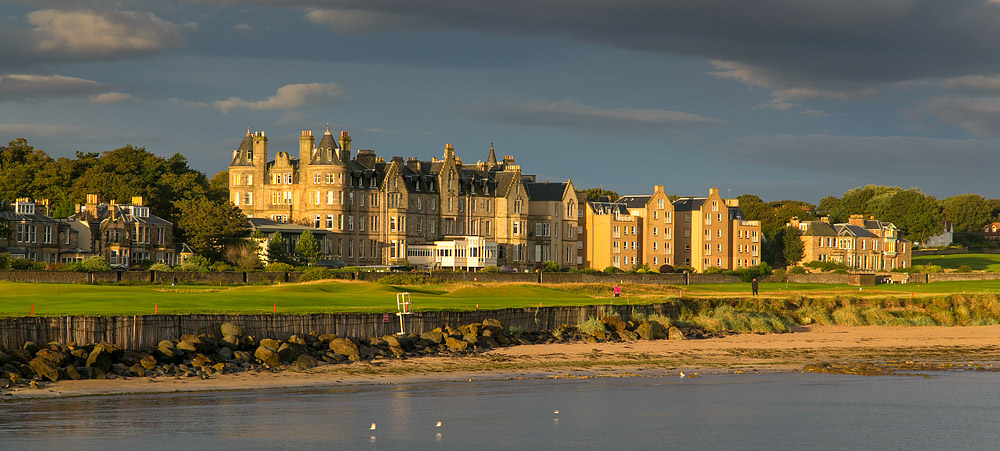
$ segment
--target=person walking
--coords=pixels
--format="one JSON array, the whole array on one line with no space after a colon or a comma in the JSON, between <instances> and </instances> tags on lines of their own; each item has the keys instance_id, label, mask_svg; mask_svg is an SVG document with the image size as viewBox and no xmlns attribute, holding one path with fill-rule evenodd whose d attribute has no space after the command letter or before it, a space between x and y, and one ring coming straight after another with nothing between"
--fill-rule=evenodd
<instances>
[{"instance_id":1,"label":"person walking","mask_svg":"<svg viewBox=\"0 0 1000 451\"><path fill-rule=\"evenodd\" d=\"M613 289L613 296L616 297L620 297L621 295L621 291L620 287L616 284Z\"/></svg>"},{"instance_id":2,"label":"person walking","mask_svg":"<svg viewBox=\"0 0 1000 451\"><path fill-rule=\"evenodd\" d=\"M757 296L758 294L758 282L756 278L753 278L751 282L752 295Z\"/></svg>"}]
</instances>

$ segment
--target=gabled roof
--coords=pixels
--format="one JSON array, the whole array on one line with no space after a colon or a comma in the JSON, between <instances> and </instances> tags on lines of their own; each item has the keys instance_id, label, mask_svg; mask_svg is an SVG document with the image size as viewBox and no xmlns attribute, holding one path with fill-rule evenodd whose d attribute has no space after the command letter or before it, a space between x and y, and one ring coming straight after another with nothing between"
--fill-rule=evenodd
<instances>
[{"instance_id":1,"label":"gabled roof","mask_svg":"<svg viewBox=\"0 0 1000 451\"><path fill-rule=\"evenodd\" d=\"M533 183L524 183L528 194L529 200L536 201L553 201L562 202L568 183L564 182L535 182Z\"/></svg>"},{"instance_id":2,"label":"gabled roof","mask_svg":"<svg viewBox=\"0 0 1000 451\"><path fill-rule=\"evenodd\" d=\"M860 226L848 224L836 224L835 227L837 232L837 236L851 236L867 238L873 238L877 236Z\"/></svg>"},{"instance_id":3,"label":"gabled roof","mask_svg":"<svg viewBox=\"0 0 1000 451\"><path fill-rule=\"evenodd\" d=\"M810 221L803 223L807 226L805 231L801 234L804 236L837 236L837 232L832 225L823 221Z\"/></svg>"},{"instance_id":4,"label":"gabled roof","mask_svg":"<svg viewBox=\"0 0 1000 451\"><path fill-rule=\"evenodd\" d=\"M626 195L628 196L623 196L618 199L617 202L625 204L629 208L643 208L653 196L649 195Z\"/></svg>"},{"instance_id":5,"label":"gabled roof","mask_svg":"<svg viewBox=\"0 0 1000 451\"><path fill-rule=\"evenodd\" d=\"M595 215L605 215L616 214L628 216L630 214L626 205L622 203L612 202L595 202L591 201L587 203L588 207L592 210Z\"/></svg>"},{"instance_id":6,"label":"gabled roof","mask_svg":"<svg viewBox=\"0 0 1000 451\"><path fill-rule=\"evenodd\" d=\"M685 198L680 198L673 202L673 204L675 211L689 211L698 210L704 203L708 199L704 198L684 197Z\"/></svg>"}]
</instances>

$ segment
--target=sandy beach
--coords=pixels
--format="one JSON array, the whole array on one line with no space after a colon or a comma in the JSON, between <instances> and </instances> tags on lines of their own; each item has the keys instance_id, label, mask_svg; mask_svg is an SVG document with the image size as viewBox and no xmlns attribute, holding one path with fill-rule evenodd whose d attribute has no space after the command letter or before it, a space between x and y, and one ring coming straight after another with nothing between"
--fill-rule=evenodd
<instances>
[{"instance_id":1,"label":"sandy beach","mask_svg":"<svg viewBox=\"0 0 1000 451\"><path fill-rule=\"evenodd\" d=\"M45 382L38 388L23 387L2 392L0 401L73 396L307 387L520 378L583 377L674 376L683 371L687 374L740 373L798 371L821 364L844 365L859 363L889 364L895 368L926 369L968 368L988 371L1000 365L1000 326L957 327L803 326L785 334L743 334L698 340L552 344L519 346L495 349L481 354L459 357L424 357L401 360L385 359L350 364L326 365L303 371L294 370L249 372L213 376L207 379L167 377Z\"/></svg>"}]
</instances>

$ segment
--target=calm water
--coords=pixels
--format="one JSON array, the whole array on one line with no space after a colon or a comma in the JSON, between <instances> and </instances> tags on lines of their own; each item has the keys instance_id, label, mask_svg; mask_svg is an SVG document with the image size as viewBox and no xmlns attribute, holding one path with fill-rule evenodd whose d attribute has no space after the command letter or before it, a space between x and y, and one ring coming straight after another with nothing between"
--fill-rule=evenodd
<instances>
[{"instance_id":1,"label":"calm water","mask_svg":"<svg viewBox=\"0 0 1000 451\"><path fill-rule=\"evenodd\" d=\"M654 378L465 382L327 389L99 397L0 404L0 450L103 449L544 449L833 449L1000 449L1000 373L953 372L933 373L931 377L869 377L804 374L736 375L705 376L694 379ZM372 422L378 423L375 432L368 429Z\"/></svg>"}]
</instances>

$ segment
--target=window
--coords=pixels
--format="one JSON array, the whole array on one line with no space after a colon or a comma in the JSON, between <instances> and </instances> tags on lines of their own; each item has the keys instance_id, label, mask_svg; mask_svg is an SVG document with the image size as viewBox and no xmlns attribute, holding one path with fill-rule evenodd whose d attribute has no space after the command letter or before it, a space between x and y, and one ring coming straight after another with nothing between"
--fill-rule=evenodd
<instances>
[{"instance_id":1,"label":"window","mask_svg":"<svg viewBox=\"0 0 1000 451\"><path fill-rule=\"evenodd\" d=\"M43 243L47 244L51 244L52 242L52 226L46 226L44 227L43 236Z\"/></svg>"},{"instance_id":2,"label":"window","mask_svg":"<svg viewBox=\"0 0 1000 451\"><path fill-rule=\"evenodd\" d=\"M667 211L665 212L664 213L664 222L666 223L670 223L672 222L671 217L671 212Z\"/></svg>"},{"instance_id":3,"label":"window","mask_svg":"<svg viewBox=\"0 0 1000 451\"><path fill-rule=\"evenodd\" d=\"M487 236L491 234L491 221L487 220L484 223L484 232Z\"/></svg>"},{"instance_id":4,"label":"window","mask_svg":"<svg viewBox=\"0 0 1000 451\"><path fill-rule=\"evenodd\" d=\"M322 175L319 173L315 173L313 177L313 183L316 184L320 184L322 181Z\"/></svg>"},{"instance_id":5,"label":"window","mask_svg":"<svg viewBox=\"0 0 1000 451\"><path fill-rule=\"evenodd\" d=\"M338 191L339 205L343 205L344 203L344 192L342 191Z\"/></svg>"},{"instance_id":6,"label":"window","mask_svg":"<svg viewBox=\"0 0 1000 451\"><path fill-rule=\"evenodd\" d=\"M685 229L685 237L690 237L690 229Z\"/></svg>"},{"instance_id":7,"label":"window","mask_svg":"<svg viewBox=\"0 0 1000 451\"><path fill-rule=\"evenodd\" d=\"M689 213L685 213L685 220L686 222L690 222L691 218L691 214Z\"/></svg>"},{"instance_id":8,"label":"window","mask_svg":"<svg viewBox=\"0 0 1000 451\"><path fill-rule=\"evenodd\" d=\"M513 221L512 226L512 235L514 236L518 236L519 234L519 221Z\"/></svg>"},{"instance_id":9,"label":"window","mask_svg":"<svg viewBox=\"0 0 1000 451\"><path fill-rule=\"evenodd\" d=\"M338 229L340 230L344 230L344 215L342 214L338 214Z\"/></svg>"},{"instance_id":10,"label":"window","mask_svg":"<svg viewBox=\"0 0 1000 451\"><path fill-rule=\"evenodd\" d=\"M320 191L316 191L314 194L314 204L316 205L320 205L321 199L321 195Z\"/></svg>"},{"instance_id":11,"label":"window","mask_svg":"<svg viewBox=\"0 0 1000 451\"><path fill-rule=\"evenodd\" d=\"M660 198L661 199L657 199L657 209L662 210L664 209L664 199ZM654 213L654 220L655 218L655 211Z\"/></svg>"},{"instance_id":12,"label":"window","mask_svg":"<svg viewBox=\"0 0 1000 451\"><path fill-rule=\"evenodd\" d=\"M394 216L390 216L389 219L389 231L397 231L397 218Z\"/></svg>"},{"instance_id":13,"label":"window","mask_svg":"<svg viewBox=\"0 0 1000 451\"><path fill-rule=\"evenodd\" d=\"M292 184L292 174L290 173L286 173L285 176L285 183L288 184Z\"/></svg>"},{"instance_id":14,"label":"window","mask_svg":"<svg viewBox=\"0 0 1000 451\"><path fill-rule=\"evenodd\" d=\"M315 215L314 220L314 228L320 228L321 224L321 216L319 215Z\"/></svg>"},{"instance_id":15,"label":"window","mask_svg":"<svg viewBox=\"0 0 1000 451\"><path fill-rule=\"evenodd\" d=\"M249 191L245 193L245 205L252 205L253 203L253 193Z\"/></svg>"},{"instance_id":16,"label":"window","mask_svg":"<svg viewBox=\"0 0 1000 451\"><path fill-rule=\"evenodd\" d=\"M325 225L326 225L325 229L332 229L333 227L333 215L331 214L327 214L325 218L326 220Z\"/></svg>"},{"instance_id":17,"label":"window","mask_svg":"<svg viewBox=\"0 0 1000 451\"><path fill-rule=\"evenodd\" d=\"M361 231L365 231L365 225L367 221L367 217L365 215L361 215L358 222L360 232ZM363 199L363 195L361 198Z\"/></svg>"}]
</instances>

